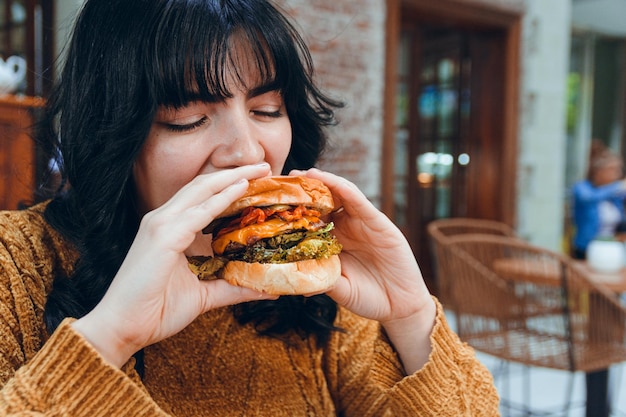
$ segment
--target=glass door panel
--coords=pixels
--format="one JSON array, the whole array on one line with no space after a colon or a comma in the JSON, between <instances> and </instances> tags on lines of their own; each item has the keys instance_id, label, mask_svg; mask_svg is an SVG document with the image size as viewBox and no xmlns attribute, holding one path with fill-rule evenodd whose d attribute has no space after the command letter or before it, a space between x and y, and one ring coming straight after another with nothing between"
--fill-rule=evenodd
<instances>
[{"instance_id":1,"label":"glass door panel","mask_svg":"<svg viewBox=\"0 0 626 417\"><path fill-rule=\"evenodd\" d=\"M466 39L457 32L430 33L424 29L403 31L401 38L397 89L398 93L396 129L395 198L395 220L409 238L425 276L430 275L430 248L425 226L433 219L464 215L466 206L465 167L469 164L470 158L466 141L469 135L462 130L469 128L471 64L466 55Z\"/></svg>"}]
</instances>

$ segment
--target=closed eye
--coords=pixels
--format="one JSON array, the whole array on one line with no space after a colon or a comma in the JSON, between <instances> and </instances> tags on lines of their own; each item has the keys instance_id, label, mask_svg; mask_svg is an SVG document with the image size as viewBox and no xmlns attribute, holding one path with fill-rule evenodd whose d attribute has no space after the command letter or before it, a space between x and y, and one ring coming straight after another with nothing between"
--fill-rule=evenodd
<instances>
[{"instance_id":1,"label":"closed eye","mask_svg":"<svg viewBox=\"0 0 626 417\"><path fill-rule=\"evenodd\" d=\"M266 111L252 111L253 114L257 116L271 118L279 118L283 116L283 112L280 110L270 112Z\"/></svg>"},{"instance_id":2,"label":"closed eye","mask_svg":"<svg viewBox=\"0 0 626 417\"><path fill-rule=\"evenodd\" d=\"M192 123L184 124L178 124L166 123L165 126L168 130L175 132L186 132L191 131L203 125L208 121L207 117L203 117L198 120Z\"/></svg>"}]
</instances>

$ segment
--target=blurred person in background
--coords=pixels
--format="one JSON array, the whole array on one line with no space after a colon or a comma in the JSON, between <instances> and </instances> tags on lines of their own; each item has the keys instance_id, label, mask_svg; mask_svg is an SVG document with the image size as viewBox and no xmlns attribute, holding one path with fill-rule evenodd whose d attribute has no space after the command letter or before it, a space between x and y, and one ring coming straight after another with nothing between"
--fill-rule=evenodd
<instances>
[{"instance_id":1,"label":"blurred person in background","mask_svg":"<svg viewBox=\"0 0 626 417\"><path fill-rule=\"evenodd\" d=\"M572 256L578 259L585 259L587 247L592 240L600 238L616 239L616 233L619 225L625 222L624 200L626 196L626 180L623 175L623 161L621 157L609 149L600 140L594 140L591 147L587 178L576 183L572 189L572 200L574 231L572 246Z\"/></svg>"}]
</instances>

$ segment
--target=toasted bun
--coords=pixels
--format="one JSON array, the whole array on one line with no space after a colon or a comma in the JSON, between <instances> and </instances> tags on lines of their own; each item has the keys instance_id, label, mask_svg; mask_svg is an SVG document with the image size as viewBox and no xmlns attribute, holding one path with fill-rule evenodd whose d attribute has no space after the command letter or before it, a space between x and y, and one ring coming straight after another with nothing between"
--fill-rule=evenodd
<instances>
[{"instance_id":1,"label":"toasted bun","mask_svg":"<svg viewBox=\"0 0 626 417\"><path fill-rule=\"evenodd\" d=\"M294 206L301 205L318 210L322 215L327 214L333 210L334 206L332 195L329 190L321 181L305 177L287 176L271 176L250 180L247 193L241 198L229 206L219 217L229 217L238 214L248 207L261 207L279 204L293 205Z\"/></svg>"},{"instance_id":2,"label":"toasted bun","mask_svg":"<svg viewBox=\"0 0 626 417\"><path fill-rule=\"evenodd\" d=\"M240 261L229 261L221 272L220 277L232 284L276 295L291 295L317 293L322 292L330 288L335 284L341 273L341 267L338 255L334 255L326 259L315 259L279 264L248 263Z\"/></svg>"}]
</instances>

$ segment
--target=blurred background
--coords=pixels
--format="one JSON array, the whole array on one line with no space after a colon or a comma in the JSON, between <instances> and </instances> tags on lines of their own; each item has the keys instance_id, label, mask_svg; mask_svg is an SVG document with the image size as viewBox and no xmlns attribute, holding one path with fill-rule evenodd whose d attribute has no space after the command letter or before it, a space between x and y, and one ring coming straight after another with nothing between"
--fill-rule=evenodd
<instances>
[{"instance_id":1,"label":"blurred background","mask_svg":"<svg viewBox=\"0 0 626 417\"><path fill-rule=\"evenodd\" d=\"M623 157L626 152L626 0L276 0L295 20L311 48L317 71L316 76L323 88L348 104L338 115L341 123L330 131L332 146L320 165L352 180L406 233L429 286L436 294L437 286L426 228L435 218L464 217L494 220L510 225L520 237L536 245L567 254L571 228L568 188L586 174L591 139L598 139ZM81 0L0 0L0 83L10 84L11 76L2 74L18 68L6 64L13 55L26 60L26 75L0 96L0 208L15 208L40 196L39 184L48 161L41 156L28 137L28 127L36 120L54 78L58 75L59 61ZM617 397L626 397L626 384L622 384Z\"/></svg>"}]
</instances>

